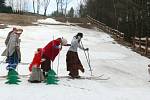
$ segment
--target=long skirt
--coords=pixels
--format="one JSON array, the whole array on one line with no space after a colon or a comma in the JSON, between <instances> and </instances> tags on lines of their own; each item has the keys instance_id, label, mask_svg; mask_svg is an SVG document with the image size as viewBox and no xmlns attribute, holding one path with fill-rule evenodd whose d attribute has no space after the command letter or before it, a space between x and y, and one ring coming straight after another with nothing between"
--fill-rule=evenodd
<instances>
[{"instance_id":1,"label":"long skirt","mask_svg":"<svg viewBox=\"0 0 150 100\"><path fill-rule=\"evenodd\" d=\"M38 68L32 67L32 71L30 75L29 82L40 82L44 80L44 77L42 72L40 68Z\"/></svg>"},{"instance_id":2,"label":"long skirt","mask_svg":"<svg viewBox=\"0 0 150 100\"><path fill-rule=\"evenodd\" d=\"M67 71L71 72L69 74L69 75L74 78L79 76L79 74L78 70L84 71L82 70L84 70L80 60L78 56L77 52L68 51L66 57Z\"/></svg>"},{"instance_id":3,"label":"long skirt","mask_svg":"<svg viewBox=\"0 0 150 100\"><path fill-rule=\"evenodd\" d=\"M5 68L8 70L14 69L15 70L19 62L18 59L18 55L16 50L12 55L8 57L8 66Z\"/></svg>"}]
</instances>

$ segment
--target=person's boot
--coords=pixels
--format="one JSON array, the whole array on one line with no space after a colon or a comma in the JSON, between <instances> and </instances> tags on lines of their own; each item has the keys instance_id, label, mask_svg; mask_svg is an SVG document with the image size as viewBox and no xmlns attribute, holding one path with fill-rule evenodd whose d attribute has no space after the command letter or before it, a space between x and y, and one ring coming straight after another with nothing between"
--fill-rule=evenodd
<instances>
[{"instance_id":1,"label":"person's boot","mask_svg":"<svg viewBox=\"0 0 150 100\"><path fill-rule=\"evenodd\" d=\"M77 75L79 76L75 76L75 78L81 78L81 76Z\"/></svg>"},{"instance_id":2,"label":"person's boot","mask_svg":"<svg viewBox=\"0 0 150 100\"><path fill-rule=\"evenodd\" d=\"M75 78L71 73L67 74L69 75L69 78L74 79Z\"/></svg>"}]
</instances>

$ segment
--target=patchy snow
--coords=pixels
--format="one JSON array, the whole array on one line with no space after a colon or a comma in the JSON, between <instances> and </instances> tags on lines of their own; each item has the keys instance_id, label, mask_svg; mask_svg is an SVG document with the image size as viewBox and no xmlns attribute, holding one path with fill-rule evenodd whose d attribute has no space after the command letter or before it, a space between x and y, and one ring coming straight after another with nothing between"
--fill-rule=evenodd
<instances>
[{"instance_id":1,"label":"patchy snow","mask_svg":"<svg viewBox=\"0 0 150 100\"><path fill-rule=\"evenodd\" d=\"M110 77L112 78L108 80L81 80L77 79L73 80L69 79L60 79L59 84L57 85L46 85L45 83L33 84L27 82L28 78L21 78L22 83L21 81L20 85L10 85L4 84L7 80L3 78L0 78L0 97L2 97L2 100L47 100L51 99L58 100L149 100L150 96L150 81L149 83L150 77L147 72L147 66L150 62L148 58L144 57L121 45L116 43L108 34L91 29L87 29L76 26L68 26L58 25L60 26L52 25L47 25L41 24L38 26L29 26L23 27L24 31L21 37L21 42L22 62L31 62L33 56L36 49L40 47L44 47L49 41L53 40L53 38L64 37L68 40L69 44L71 41L73 36L79 32L83 32L84 36L82 41L85 47L89 47L89 51L91 63L91 66L93 70L93 75L98 76L103 74L105 75L101 78ZM66 70L66 64L65 60L67 51L69 47L63 47L63 48L59 56L58 55L53 64L56 73L58 67L58 75L68 75L68 72ZM4 42L8 32L12 29L13 26L9 26L9 28L4 29L0 29L0 55L5 48ZM89 68L86 61L85 56L83 51L79 49L78 51L80 59L85 69L85 73L80 73L80 75L85 76L90 76ZM17 71L22 75L28 75L29 73L28 69L29 65L24 65L18 64ZM0 67L0 75L6 75L7 73L6 68L7 64L2 64L1 62ZM5 57L0 56L0 61L5 60ZM52 22L53 18L45 21Z\"/></svg>"},{"instance_id":2,"label":"patchy snow","mask_svg":"<svg viewBox=\"0 0 150 100\"><path fill-rule=\"evenodd\" d=\"M1 25L6 25L4 24L0 24Z\"/></svg>"},{"instance_id":3,"label":"patchy snow","mask_svg":"<svg viewBox=\"0 0 150 100\"><path fill-rule=\"evenodd\" d=\"M46 18L48 19L44 19L38 20L39 23L48 24L62 24L62 23L55 20L51 18Z\"/></svg>"}]
</instances>

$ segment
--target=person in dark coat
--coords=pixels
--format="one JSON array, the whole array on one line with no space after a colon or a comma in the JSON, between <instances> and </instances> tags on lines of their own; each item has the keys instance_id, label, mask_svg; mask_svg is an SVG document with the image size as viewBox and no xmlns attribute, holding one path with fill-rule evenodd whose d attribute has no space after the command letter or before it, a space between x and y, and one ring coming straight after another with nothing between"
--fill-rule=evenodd
<instances>
[{"instance_id":1,"label":"person in dark coat","mask_svg":"<svg viewBox=\"0 0 150 100\"><path fill-rule=\"evenodd\" d=\"M82 65L80 60L78 56L77 49L79 48L83 50L88 50L88 48L85 49L84 47L80 45L81 38L83 38L83 33L78 33L77 35L73 37L70 47L67 53L66 57L67 71L69 71L69 76L72 78L79 78L80 77L79 74L78 70L81 70L83 73L84 71L83 65Z\"/></svg>"},{"instance_id":2,"label":"person in dark coat","mask_svg":"<svg viewBox=\"0 0 150 100\"><path fill-rule=\"evenodd\" d=\"M48 43L43 49L42 59L46 59L41 63L41 69L43 70L43 74L46 78L46 74L50 69L51 71L51 60L53 62L54 61L56 56L58 55L62 48L62 46L66 45L67 44L67 40L63 38L58 38Z\"/></svg>"}]
</instances>

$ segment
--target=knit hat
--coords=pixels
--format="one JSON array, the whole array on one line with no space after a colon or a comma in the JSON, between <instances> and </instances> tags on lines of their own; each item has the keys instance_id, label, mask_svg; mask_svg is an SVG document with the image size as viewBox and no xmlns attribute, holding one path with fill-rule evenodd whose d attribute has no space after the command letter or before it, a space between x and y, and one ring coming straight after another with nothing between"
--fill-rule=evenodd
<instances>
[{"instance_id":1,"label":"knit hat","mask_svg":"<svg viewBox=\"0 0 150 100\"><path fill-rule=\"evenodd\" d=\"M62 45L67 45L67 40L66 39L62 37L61 40Z\"/></svg>"},{"instance_id":2,"label":"knit hat","mask_svg":"<svg viewBox=\"0 0 150 100\"><path fill-rule=\"evenodd\" d=\"M78 37L79 35L82 39L83 37L83 33L80 33L80 32L76 35Z\"/></svg>"}]
</instances>

